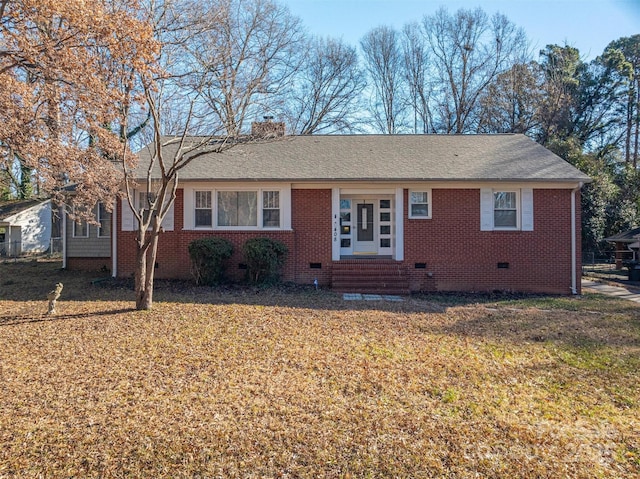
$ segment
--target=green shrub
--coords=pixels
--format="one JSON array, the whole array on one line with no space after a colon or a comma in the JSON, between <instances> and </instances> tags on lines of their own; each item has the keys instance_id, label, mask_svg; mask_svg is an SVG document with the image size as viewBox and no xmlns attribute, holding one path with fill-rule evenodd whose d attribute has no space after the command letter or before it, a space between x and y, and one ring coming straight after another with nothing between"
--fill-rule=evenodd
<instances>
[{"instance_id":1,"label":"green shrub","mask_svg":"<svg viewBox=\"0 0 640 479\"><path fill-rule=\"evenodd\" d=\"M233 246L227 239L213 237L199 239L192 241L188 247L192 265L192 273L197 284L212 285L220 284L224 276L225 261L231 257L233 252Z\"/></svg>"},{"instance_id":2,"label":"green shrub","mask_svg":"<svg viewBox=\"0 0 640 479\"><path fill-rule=\"evenodd\" d=\"M284 263L289 249L282 242L268 238L253 238L246 241L243 246L243 253L245 262L247 266L247 273L249 281L253 283L270 283L278 281L280 270Z\"/></svg>"}]
</instances>

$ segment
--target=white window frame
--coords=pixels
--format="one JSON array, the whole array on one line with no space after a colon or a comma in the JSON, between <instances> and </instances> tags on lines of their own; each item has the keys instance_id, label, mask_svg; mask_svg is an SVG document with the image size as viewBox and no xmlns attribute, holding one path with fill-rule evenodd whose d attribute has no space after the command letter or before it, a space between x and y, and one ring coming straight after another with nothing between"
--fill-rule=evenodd
<instances>
[{"instance_id":1,"label":"white window frame","mask_svg":"<svg viewBox=\"0 0 640 479\"><path fill-rule=\"evenodd\" d=\"M203 189L195 189L193 192L193 201L194 201L193 213L194 229L212 229L215 223L215 192L211 190ZM197 216L196 214L197 210L205 210L208 208L202 207L197 207L197 197L198 193L209 193L210 197L210 206L209 208L211 216L211 225L197 225Z\"/></svg>"},{"instance_id":2,"label":"white window frame","mask_svg":"<svg viewBox=\"0 0 640 479\"><path fill-rule=\"evenodd\" d=\"M260 220L260 224L262 225L262 229L280 229L282 225L282 212L281 203L280 199L281 195L280 191L276 189L261 189L259 193L261 197L262 201L262 205L259 205L259 211L262 217ZM278 212L278 226L265 226L264 221L264 214L265 210L275 211L276 209ZM268 207L265 203L265 193L277 193L277 208L270 205Z\"/></svg>"},{"instance_id":3,"label":"white window frame","mask_svg":"<svg viewBox=\"0 0 640 479\"><path fill-rule=\"evenodd\" d=\"M520 196L520 189L508 189L493 189L493 204L494 230L508 230L506 231L521 230L521 218L522 210ZM516 226L495 226L495 215L496 209L495 204L496 194L500 193L515 193L515 208ZM498 209L498 211L514 211L512 210L502 209Z\"/></svg>"},{"instance_id":4,"label":"white window frame","mask_svg":"<svg viewBox=\"0 0 640 479\"><path fill-rule=\"evenodd\" d=\"M111 223L112 219L112 213L110 213L106 210L106 206L102 203L98 203L96 207L97 209L97 218L98 224L97 231L97 236L100 238L107 238L111 236L111 228L109 228L109 234L105 235L103 233L102 221L105 220ZM105 218L102 217L102 210L104 208Z\"/></svg>"},{"instance_id":5,"label":"white window frame","mask_svg":"<svg viewBox=\"0 0 640 479\"><path fill-rule=\"evenodd\" d=\"M89 225L87 221L83 220L73 220L73 237L76 238L88 238L89 236ZM82 224L86 225L85 226L85 234L78 234L77 227Z\"/></svg>"},{"instance_id":6,"label":"white window frame","mask_svg":"<svg viewBox=\"0 0 640 479\"><path fill-rule=\"evenodd\" d=\"M151 211L151 203L155 202L156 198L156 194L153 192L148 193L147 191L138 191L137 196L138 203L137 208L141 215L141 219L145 222L145 212L147 212L146 215L149 215ZM148 226L151 227L151 224Z\"/></svg>"},{"instance_id":7,"label":"white window frame","mask_svg":"<svg viewBox=\"0 0 640 479\"><path fill-rule=\"evenodd\" d=\"M270 231L277 231L287 229L288 220L286 220L287 210L287 202L290 202L290 197L285 188L279 187L260 187L262 188L239 187L211 188L194 186L190 194L192 203L189 205L191 221L190 225L185 222L185 229L204 230L226 230L255 231L259 230ZM218 220L218 192L255 192L257 196L256 213L256 226L235 226L219 225ZM212 198L212 226L196 226L196 220L195 215L196 207L196 192L211 192ZM279 209L279 226L264 226L264 209ZM268 192L278 192L278 208L265 208L264 194Z\"/></svg>"},{"instance_id":8,"label":"white window frame","mask_svg":"<svg viewBox=\"0 0 640 479\"><path fill-rule=\"evenodd\" d=\"M408 193L408 219L432 219L432 194L431 189L410 189ZM426 204L424 203L412 203L412 193L426 193L427 197L427 215L412 215L412 204Z\"/></svg>"},{"instance_id":9,"label":"white window frame","mask_svg":"<svg viewBox=\"0 0 640 479\"><path fill-rule=\"evenodd\" d=\"M497 187L482 187L480 190L480 231L534 231L534 189L528 186L524 187L519 187L519 185L505 185ZM495 194L500 192L514 192L516 195L516 227L503 227L495 226Z\"/></svg>"},{"instance_id":10,"label":"white window frame","mask_svg":"<svg viewBox=\"0 0 640 479\"><path fill-rule=\"evenodd\" d=\"M89 236L89 223L85 220L73 219L72 222L73 223L72 228L72 237L75 238L88 238ZM85 234L82 235L78 234L77 230L78 226L84 224L85 226ZM73 209L74 215L75 213L75 207L74 205Z\"/></svg>"}]
</instances>

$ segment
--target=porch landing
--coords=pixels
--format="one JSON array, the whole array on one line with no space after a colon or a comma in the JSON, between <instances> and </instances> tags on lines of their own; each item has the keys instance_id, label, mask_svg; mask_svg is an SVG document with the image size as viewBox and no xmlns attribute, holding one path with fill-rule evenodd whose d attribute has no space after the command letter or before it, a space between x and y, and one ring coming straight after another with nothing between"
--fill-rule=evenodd
<instances>
[{"instance_id":1,"label":"porch landing","mask_svg":"<svg viewBox=\"0 0 640 479\"><path fill-rule=\"evenodd\" d=\"M334 261L332 267L332 289L337 292L394 295L404 295L409 294L409 281L406 269L403 264L392 259L369 258L345 259L338 261Z\"/></svg>"}]
</instances>

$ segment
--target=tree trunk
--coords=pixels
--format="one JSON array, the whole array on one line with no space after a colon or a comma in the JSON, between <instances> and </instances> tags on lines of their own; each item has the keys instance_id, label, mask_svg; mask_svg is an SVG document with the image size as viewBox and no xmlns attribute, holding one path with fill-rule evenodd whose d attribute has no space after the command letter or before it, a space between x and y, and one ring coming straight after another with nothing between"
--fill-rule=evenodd
<instances>
[{"instance_id":1,"label":"tree trunk","mask_svg":"<svg viewBox=\"0 0 640 479\"><path fill-rule=\"evenodd\" d=\"M144 247L144 240L137 242L136 260L136 264L134 276L135 280L135 286L136 308L138 310L147 310L151 308L151 298L148 297L148 289L146 288L147 282L147 248Z\"/></svg>"},{"instance_id":2,"label":"tree trunk","mask_svg":"<svg viewBox=\"0 0 640 479\"><path fill-rule=\"evenodd\" d=\"M160 232L160 223L155 219L152 230L145 234L150 234L149 242L143 241L138 243L135 277L136 310L150 310L153 305L154 277L158 243Z\"/></svg>"}]
</instances>

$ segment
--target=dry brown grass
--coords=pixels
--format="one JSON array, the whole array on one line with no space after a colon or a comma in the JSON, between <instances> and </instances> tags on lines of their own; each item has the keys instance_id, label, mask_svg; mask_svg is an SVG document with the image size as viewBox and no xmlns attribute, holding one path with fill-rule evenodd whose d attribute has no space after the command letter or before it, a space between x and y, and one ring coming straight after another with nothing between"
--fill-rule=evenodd
<instances>
[{"instance_id":1,"label":"dry brown grass","mask_svg":"<svg viewBox=\"0 0 640 479\"><path fill-rule=\"evenodd\" d=\"M483 298L412 298L400 303L354 303L327 292L274 290L228 290L191 289L177 284L159 284L153 312L133 312L133 292L111 285L91 286L91 277L56 271L56 264L0 264L0 477L585 477L640 477L640 314L635 304L590 295L582 299L546 298L500 301ZM46 317L46 293L57 280L66 284L54 318Z\"/></svg>"}]
</instances>

